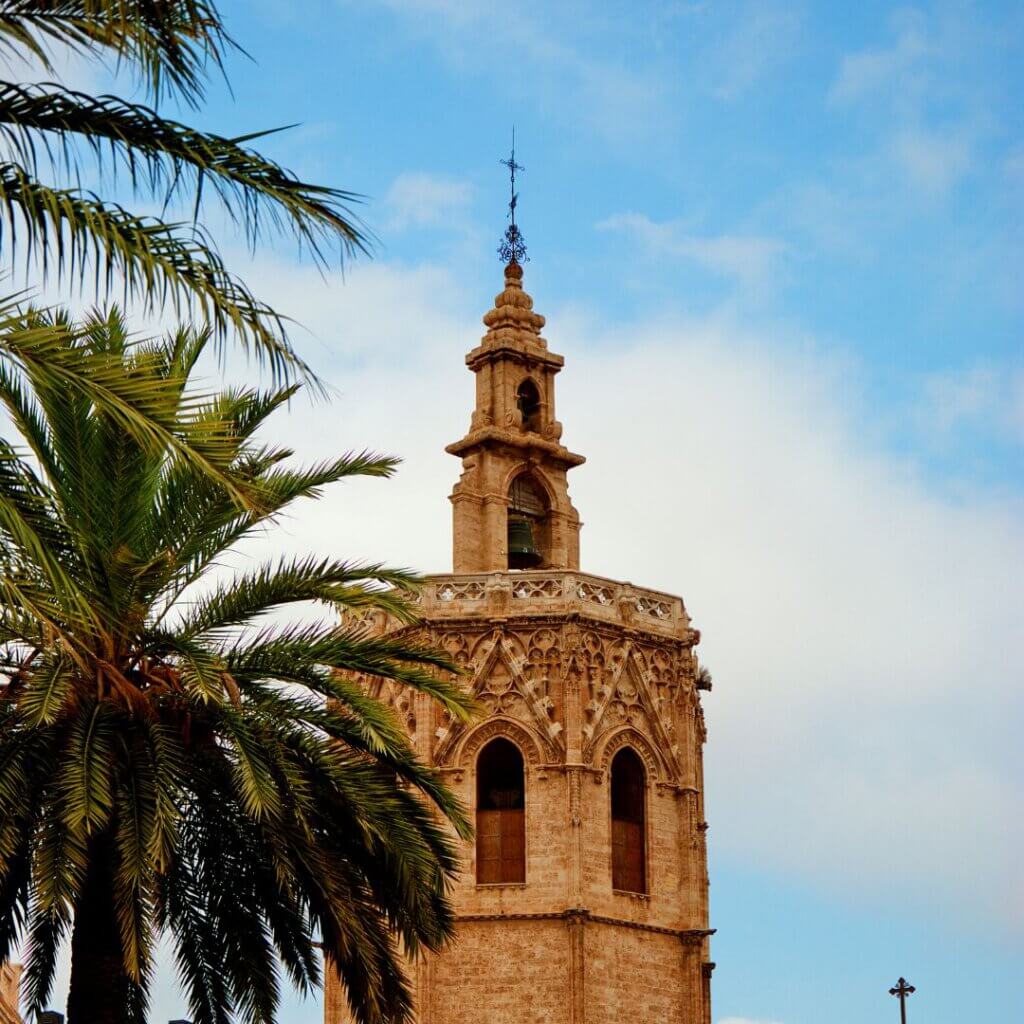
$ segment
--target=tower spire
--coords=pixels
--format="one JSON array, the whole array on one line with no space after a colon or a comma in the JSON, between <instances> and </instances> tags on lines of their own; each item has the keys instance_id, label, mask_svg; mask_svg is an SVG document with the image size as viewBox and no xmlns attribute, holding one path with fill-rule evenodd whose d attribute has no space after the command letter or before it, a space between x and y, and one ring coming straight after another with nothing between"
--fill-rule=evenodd
<instances>
[{"instance_id":1,"label":"tower spire","mask_svg":"<svg viewBox=\"0 0 1024 1024\"><path fill-rule=\"evenodd\" d=\"M466 356L467 365L476 377L476 401L467 435L445 449L462 460L463 472L452 493L454 525L453 545L455 573L493 572L532 567L578 570L580 518L568 495L567 471L586 461L561 444L562 426L555 416L555 378L563 366L563 357L550 351L542 333L546 319L533 309L533 299L522 287L525 247L516 222L516 173L523 169L515 160L514 144L510 157L502 163L510 169L509 226L499 252L505 262L504 287L483 319L487 330L479 345Z\"/></svg>"},{"instance_id":2,"label":"tower spire","mask_svg":"<svg viewBox=\"0 0 1024 1024\"><path fill-rule=\"evenodd\" d=\"M502 165L508 168L510 176L509 226L506 228L502 242L497 251L502 262L510 266L530 261L526 251L525 241L516 223L516 209L519 195L516 191L516 171L525 171L525 167L517 163L515 157L515 129L513 125L512 134L512 145L509 158L499 161Z\"/></svg>"}]
</instances>

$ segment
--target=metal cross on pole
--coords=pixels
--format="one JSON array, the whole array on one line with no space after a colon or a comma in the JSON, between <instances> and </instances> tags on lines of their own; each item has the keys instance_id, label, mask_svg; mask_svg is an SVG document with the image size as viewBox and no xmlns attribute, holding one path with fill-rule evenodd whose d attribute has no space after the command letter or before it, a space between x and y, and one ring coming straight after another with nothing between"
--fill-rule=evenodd
<instances>
[{"instance_id":1,"label":"metal cross on pole","mask_svg":"<svg viewBox=\"0 0 1024 1024\"><path fill-rule=\"evenodd\" d=\"M898 980L897 985L889 990L890 995L897 996L900 1002L901 1024L906 1024L906 998L915 992L915 987L911 985L901 976Z\"/></svg>"},{"instance_id":2,"label":"metal cross on pole","mask_svg":"<svg viewBox=\"0 0 1024 1024\"><path fill-rule=\"evenodd\" d=\"M498 250L499 257L507 264L517 264L528 260L525 241L516 223L516 209L518 201L518 195L516 191L516 172L526 170L523 166L517 163L515 157L515 131L513 126L511 154L509 158L499 162L510 170L510 192L509 213L510 223L506 231L501 245Z\"/></svg>"}]
</instances>

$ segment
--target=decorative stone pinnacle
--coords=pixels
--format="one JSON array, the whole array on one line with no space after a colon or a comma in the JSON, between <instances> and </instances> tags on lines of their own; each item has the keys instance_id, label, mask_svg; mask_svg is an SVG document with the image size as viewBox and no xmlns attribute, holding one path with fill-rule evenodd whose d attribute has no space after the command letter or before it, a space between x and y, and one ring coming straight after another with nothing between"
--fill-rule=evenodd
<instances>
[{"instance_id":1,"label":"decorative stone pinnacle","mask_svg":"<svg viewBox=\"0 0 1024 1024\"><path fill-rule=\"evenodd\" d=\"M531 343L546 344L538 337L546 321L543 316L533 311L533 298L522 288L523 268L519 263L511 262L506 265L504 275L504 290L495 297L495 306L482 318L490 333L503 328L510 328L517 332L523 332L524 340L529 339Z\"/></svg>"}]
</instances>

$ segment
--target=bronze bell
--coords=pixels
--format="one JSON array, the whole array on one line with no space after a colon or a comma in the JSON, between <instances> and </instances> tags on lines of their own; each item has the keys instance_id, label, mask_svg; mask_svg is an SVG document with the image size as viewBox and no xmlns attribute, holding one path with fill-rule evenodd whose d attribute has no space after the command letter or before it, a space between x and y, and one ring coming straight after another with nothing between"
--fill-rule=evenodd
<instances>
[{"instance_id":1,"label":"bronze bell","mask_svg":"<svg viewBox=\"0 0 1024 1024\"><path fill-rule=\"evenodd\" d=\"M508 523L508 563L510 569L526 569L535 567L542 562L542 555L535 545L531 521L523 517L510 517Z\"/></svg>"}]
</instances>

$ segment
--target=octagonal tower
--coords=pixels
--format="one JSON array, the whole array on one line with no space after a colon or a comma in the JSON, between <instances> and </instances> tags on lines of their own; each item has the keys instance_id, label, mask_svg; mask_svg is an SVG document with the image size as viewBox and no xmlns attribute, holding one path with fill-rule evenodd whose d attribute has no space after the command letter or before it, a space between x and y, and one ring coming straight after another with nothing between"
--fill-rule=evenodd
<instances>
[{"instance_id":1,"label":"octagonal tower","mask_svg":"<svg viewBox=\"0 0 1024 1024\"><path fill-rule=\"evenodd\" d=\"M693 650L699 639L680 598L579 571L579 517L569 498L567 471L585 460L561 445L562 426L555 417L555 378L564 363L540 335L545 322L522 287L522 267L513 261L505 269L505 287L484 319L488 332L466 360L476 379L476 404L467 435L446 450L462 459L462 472L452 494L454 574L433 576L419 598L422 634L467 670L467 682L488 712L468 727L451 720L427 698L378 679L368 685L400 715L421 758L436 766L476 818L476 838L464 848L464 870L453 895L458 921L455 944L410 963L419 1024L710 1024L710 971L702 749L706 734L698 690L708 687ZM342 991L328 985L325 1024L348 1022Z\"/></svg>"}]
</instances>

